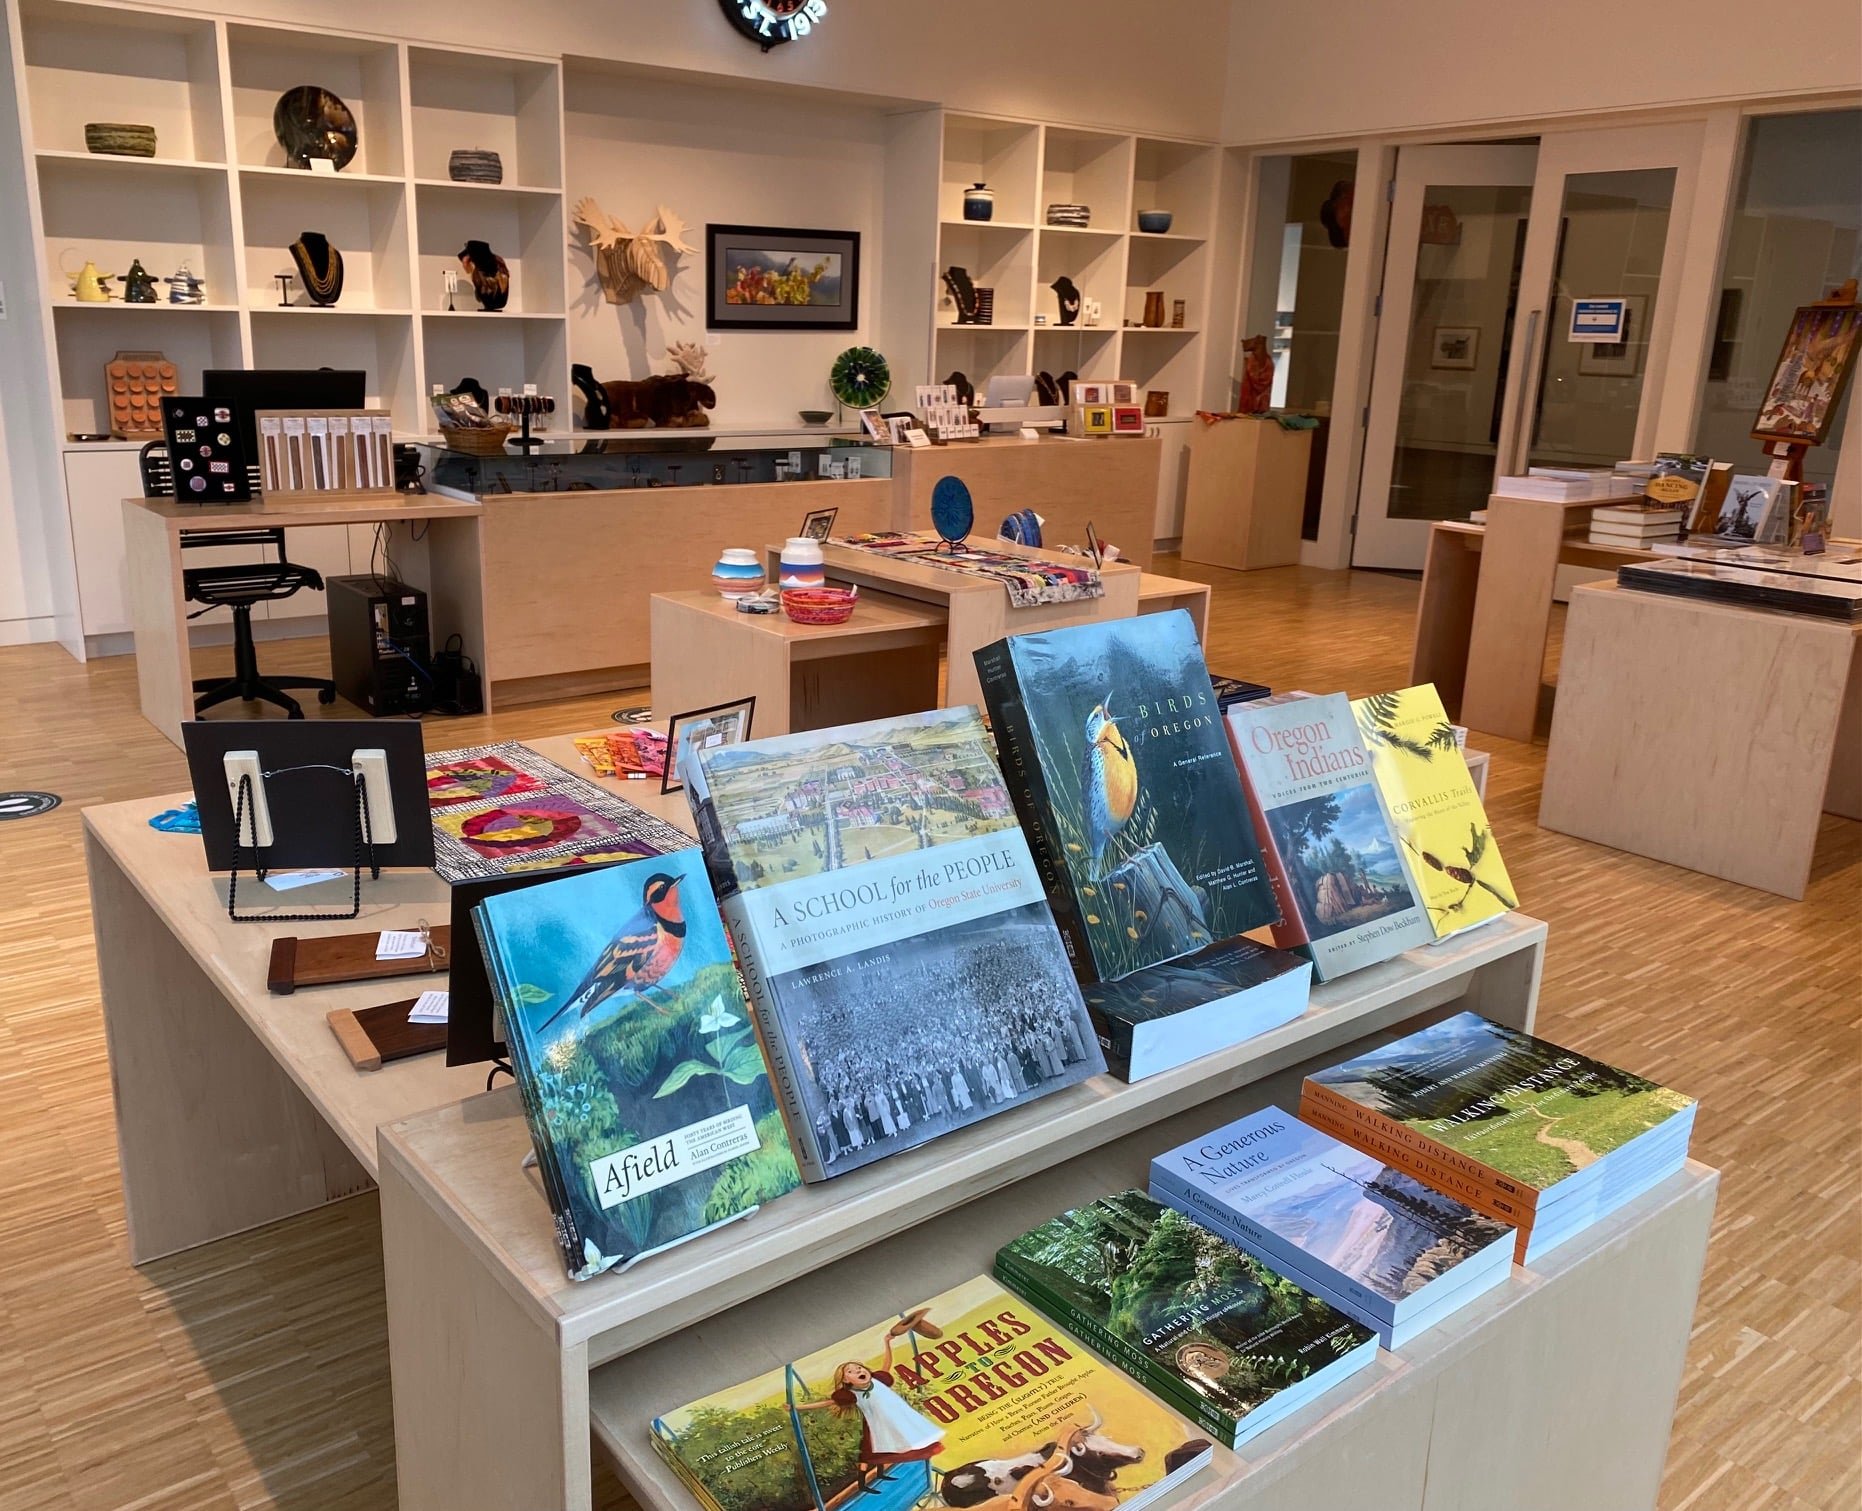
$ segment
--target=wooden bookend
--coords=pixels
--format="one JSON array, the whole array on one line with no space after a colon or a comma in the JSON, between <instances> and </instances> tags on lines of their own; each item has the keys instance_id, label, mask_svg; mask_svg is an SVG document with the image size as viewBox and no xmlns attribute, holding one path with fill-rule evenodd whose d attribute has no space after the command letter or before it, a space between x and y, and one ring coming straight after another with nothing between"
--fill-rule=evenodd
<instances>
[{"instance_id":1,"label":"wooden bookend","mask_svg":"<svg viewBox=\"0 0 1862 1511\"><path fill-rule=\"evenodd\" d=\"M451 938L449 925L438 925L429 931L435 954L396 960L378 960L375 956L379 931L323 937L282 936L274 941L267 976L268 991L286 996L300 987L335 984L445 972L449 967Z\"/></svg>"},{"instance_id":2,"label":"wooden bookend","mask_svg":"<svg viewBox=\"0 0 1862 1511\"><path fill-rule=\"evenodd\" d=\"M338 1009L327 1013L326 1019L352 1064L359 1071L374 1071L389 1062L443 1049L447 1042L447 1024L409 1023L408 1015L418 999L411 998L359 1010Z\"/></svg>"}]
</instances>

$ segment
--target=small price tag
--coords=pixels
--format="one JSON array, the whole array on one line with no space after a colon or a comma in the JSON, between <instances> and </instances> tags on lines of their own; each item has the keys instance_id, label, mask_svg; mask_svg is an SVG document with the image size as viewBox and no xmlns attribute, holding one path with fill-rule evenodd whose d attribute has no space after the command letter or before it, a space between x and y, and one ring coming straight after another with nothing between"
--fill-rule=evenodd
<instances>
[{"instance_id":1,"label":"small price tag","mask_svg":"<svg viewBox=\"0 0 1862 1511\"><path fill-rule=\"evenodd\" d=\"M382 930L379 936L375 954L377 959L385 961L407 959L423 956L428 952L428 942L419 930Z\"/></svg>"},{"instance_id":2,"label":"small price tag","mask_svg":"<svg viewBox=\"0 0 1862 1511\"><path fill-rule=\"evenodd\" d=\"M449 992L442 990L430 990L422 992L409 1012L408 1019L409 1023L441 1024L449 1020Z\"/></svg>"},{"instance_id":3,"label":"small price tag","mask_svg":"<svg viewBox=\"0 0 1862 1511\"><path fill-rule=\"evenodd\" d=\"M1020 439L1033 441L1041 439L1041 431L1031 426L1022 426L1019 431Z\"/></svg>"},{"instance_id":4,"label":"small price tag","mask_svg":"<svg viewBox=\"0 0 1862 1511\"><path fill-rule=\"evenodd\" d=\"M309 869L296 871L274 872L268 874L265 884L274 891L287 891L321 882L340 878L347 874L339 869Z\"/></svg>"},{"instance_id":5,"label":"small price tag","mask_svg":"<svg viewBox=\"0 0 1862 1511\"><path fill-rule=\"evenodd\" d=\"M308 158L307 163L309 171L314 174L334 175L338 170L333 160L326 158Z\"/></svg>"},{"instance_id":6,"label":"small price tag","mask_svg":"<svg viewBox=\"0 0 1862 1511\"><path fill-rule=\"evenodd\" d=\"M905 440L908 446L914 448L923 448L931 444L928 434L923 429L913 429L905 433Z\"/></svg>"}]
</instances>

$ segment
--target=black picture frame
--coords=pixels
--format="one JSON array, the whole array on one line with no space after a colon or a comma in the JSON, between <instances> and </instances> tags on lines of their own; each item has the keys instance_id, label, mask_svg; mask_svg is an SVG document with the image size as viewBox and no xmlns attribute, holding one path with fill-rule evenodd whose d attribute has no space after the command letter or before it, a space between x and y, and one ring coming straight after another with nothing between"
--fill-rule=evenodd
<instances>
[{"instance_id":1,"label":"black picture frame","mask_svg":"<svg viewBox=\"0 0 1862 1511\"><path fill-rule=\"evenodd\" d=\"M706 328L714 330L856 331L859 326L861 267L861 233L857 231L764 227L724 224L706 224ZM831 305L732 303L727 297L727 281L734 281L730 254L735 243L738 250L792 255L798 260L810 254L833 254L841 258L838 301Z\"/></svg>"},{"instance_id":2,"label":"black picture frame","mask_svg":"<svg viewBox=\"0 0 1862 1511\"><path fill-rule=\"evenodd\" d=\"M806 515L798 533L800 537L820 542L830 538L834 521L838 512L837 508L829 508L811 511Z\"/></svg>"},{"instance_id":3,"label":"black picture frame","mask_svg":"<svg viewBox=\"0 0 1862 1511\"><path fill-rule=\"evenodd\" d=\"M722 743L731 744L741 743L750 739L756 700L754 695L672 715L667 724L666 768L662 778L662 796L683 791L683 782L677 779L683 726L689 726L699 721L741 713L741 730Z\"/></svg>"}]
</instances>

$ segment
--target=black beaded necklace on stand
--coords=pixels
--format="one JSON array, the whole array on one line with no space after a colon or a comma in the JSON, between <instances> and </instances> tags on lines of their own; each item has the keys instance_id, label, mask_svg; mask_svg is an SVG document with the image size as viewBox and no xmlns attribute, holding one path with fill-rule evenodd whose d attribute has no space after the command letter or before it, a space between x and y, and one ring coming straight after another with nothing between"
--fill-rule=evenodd
<instances>
[{"instance_id":1,"label":"black beaded necklace on stand","mask_svg":"<svg viewBox=\"0 0 1862 1511\"><path fill-rule=\"evenodd\" d=\"M322 233L305 230L289 249L310 301L317 306L333 306L341 298L344 276L344 266L341 254Z\"/></svg>"}]
</instances>

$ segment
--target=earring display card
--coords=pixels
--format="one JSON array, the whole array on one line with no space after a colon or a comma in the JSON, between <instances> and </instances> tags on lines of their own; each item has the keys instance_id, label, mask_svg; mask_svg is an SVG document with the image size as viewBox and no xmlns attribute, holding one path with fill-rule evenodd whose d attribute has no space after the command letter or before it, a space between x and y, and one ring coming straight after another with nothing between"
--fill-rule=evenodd
<instances>
[{"instance_id":1,"label":"earring display card","mask_svg":"<svg viewBox=\"0 0 1862 1511\"><path fill-rule=\"evenodd\" d=\"M239 426L230 407L206 398L174 396L164 398L162 406L163 429L172 469L175 498L180 501L205 504L249 501L251 495Z\"/></svg>"},{"instance_id":2,"label":"earring display card","mask_svg":"<svg viewBox=\"0 0 1862 1511\"><path fill-rule=\"evenodd\" d=\"M257 417L261 487L268 500L330 503L336 494L372 498L395 493L391 415L381 411L333 410L304 412L260 411Z\"/></svg>"}]
</instances>

